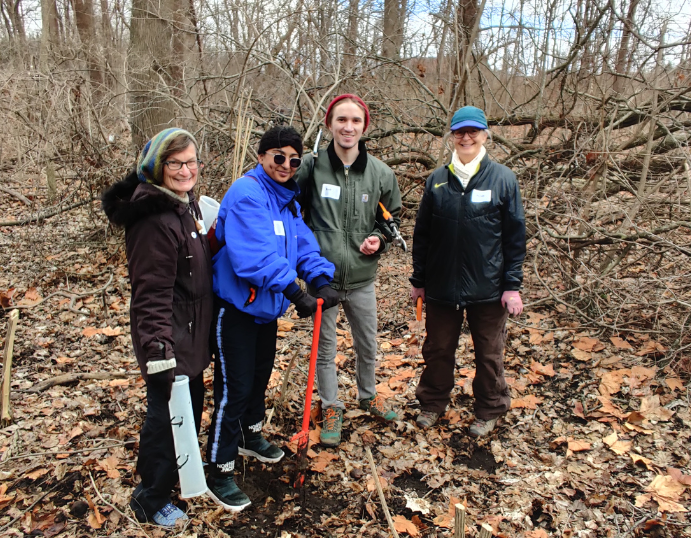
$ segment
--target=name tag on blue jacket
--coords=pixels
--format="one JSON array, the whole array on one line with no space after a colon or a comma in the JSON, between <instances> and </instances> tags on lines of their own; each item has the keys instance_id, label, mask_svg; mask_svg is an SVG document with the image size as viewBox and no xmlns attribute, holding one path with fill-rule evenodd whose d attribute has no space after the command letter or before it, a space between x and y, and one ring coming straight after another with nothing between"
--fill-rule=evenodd
<instances>
[{"instance_id":1,"label":"name tag on blue jacket","mask_svg":"<svg viewBox=\"0 0 691 538\"><path fill-rule=\"evenodd\" d=\"M280 221L273 221L274 225L275 234L281 236L285 236L285 231L283 222L279 220Z\"/></svg>"},{"instance_id":2,"label":"name tag on blue jacket","mask_svg":"<svg viewBox=\"0 0 691 538\"><path fill-rule=\"evenodd\" d=\"M471 194L471 203L476 203L491 202L491 196L492 190L473 190Z\"/></svg>"}]
</instances>

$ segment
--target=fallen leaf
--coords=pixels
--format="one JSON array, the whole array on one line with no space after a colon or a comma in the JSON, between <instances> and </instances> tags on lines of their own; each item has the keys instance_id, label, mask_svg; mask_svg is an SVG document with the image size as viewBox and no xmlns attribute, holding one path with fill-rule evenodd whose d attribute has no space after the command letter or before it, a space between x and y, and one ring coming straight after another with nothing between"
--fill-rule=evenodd
<instances>
[{"instance_id":1,"label":"fallen leaf","mask_svg":"<svg viewBox=\"0 0 691 538\"><path fill-rule=\"evenodd\" d=\"M555 372L552 364L543 365L533 360L530 367L532 371L538 374L551 377L555 375Z\"/></svg>"},{"instance_id":2,"label":"fallen leaf","mask_svg":"<svg viewBox=\"0 0 691 538\"><path fill-rule=\"evenodd\" d=\"M659 395L653 395L642 398L639 413L649 420L668 421L674 415L674 411L665 408L660 405L660 399Z\"/></svg>"},{"instance_id":3,"label":"fallen leaf","mask_svg":"<svg viewBox=\"0 0 691 538\"><path fill-rule=\"evenodd\" d=\"M672 467L667 467L667 471L668 475L675 479L678 482L686 486L691 486L691 475L686 475L679 469Z\"/></svg>"},{"instance_id":4,"label":"fallen leaf","mask_svg":"<svg viewBox=\"0 0 691 538\"><path fill-rule=\"evenodd\" d=\"M574 341L573 346L578 349L583 351L590 352L595 352L600 351L605 348L605 345L596 338L585 337L581 337Z\"/></svg>"},{"instance_id":5,"label":"fallen leaf","mask_svg":"<svg viewBox=\"0 0 691 538\"><path fill-rule=\"evenodd\" d=\"M549 535L547 533L544 529L537 529L535 530L526 532L525 535L526 538L548 538Z\"/></svg>"},{"instance_id":6,"label":"fallen leaf","mask_svg":"<svg viewBox=\"0 0 691 538\"><path fill-rule=\"evenodd\" d=\"M0 293L0 305L3 308L9 308L12 304L12 297L16 292L16 288L12 288Z\"/></svg>"},{"instance_id":7,"label":"fallen leaf","mask_svg":"<svg viewBox=\"0 0 691 538\"><path fill-rule=\"evenodd\" d=\"M658 475L653 480L646 488L646 490L656 495L662 496L675 501L685 492L685 486L669 475Z\"/></svg>"},{"instance_id":8,"label":"fallen leaf","mask_svg":"<svg viewBox=\"0 0 691 538\"><path fill-rule=\"evenodd\" d=\"M630 456L634 465L641 463L649 470L654 471L654 466L653 461L638 454L631 453Z\"/></svg>"},{"instance_id":9,"label":"fallen leaf","mask_svg":"<svg viewBox=\"0 0 691 538\"><path fill-rule=\"evenodd\" d=\"M40 300L41 298L40 294L37 292L36 288L31 288L25 293L24 298L24 300L31 302L36 302Z\"/></svg>"},{"instance_id":10,"label":"fallen leaf","mask_svg":"<svg viewBox=\"0 0 691 538\"><path fill-rule=\"evenodd\" d=\"M428 500L422 498L415 497L408 493L403 493L406 500L406 508L414 512L419 512L426 516L430 511L430 504Z\"/></svg>"},{"instance_id":11,"label":"fallen leaf","mask_svg":"<svg viewBox=\"0 0 691 538\"><path fill-rule=\"evenodd\" d=\"M666 377L665 382L670 389L674 390L683 391L685 388L684 382L681 379L677 378L667 378Z\"/></svg>"},{"instance_id":12,"label":"fallen leaf","mask_svg":"<svg viewBox=\"0 0 691 538\"><path fill-rule=\"evenodd\" d=\"M644 345L635 355L638 356L642 356L650 354L654 354L663 352L667 350L663 345L659 343L652 340L648 340Z\"/></svg>"},{"instance_id":13,"label":"fallen leaf","mask_svg":"<svg viewBox=\"0 0 691 538\"><path fill-rule=\"evenodd\" d=\"M331 461L339 459L339 455L325 451L321 451L317 457L313 459L309 467L314 471L319 473L323 473L329 465Z\"/></svg>"},{"instance_id":14,"label":"fallen leaf","mask_svg":"<svg viewBox=\"0 0 691 538\"><path fill-rule=\"evenodd\" d=\"M48 469L44 468L40 468L24 475L28 478L32 480L35 480L40 477L48 473L49 471Z\"/></svg>"},{"instance_id":15,"label":"fallen leaf","mask_svg":"<svg viewBox=\"0 0 691 538\"><path fill-rule=\"evenodd\" d=\"M542 403L544 399L531 394L521 398L513 399L511 403L511 408L537 409L537 405Z\"/></svg>"},{"instance_id":16,"label":"fallen leaf","mask_svg":"<svg viewBox=\"0 0 691 538\"><path fill-rule=\"evenodd\" d=\"M411 537L415 537L419 535L419 531L416 525L411 521L401 515L397 515L392 517L394 524L394 526L397 532L402 533L408 533Z\"/></svg>"},{"instance_id":17,"label":"fallen leaf","mask_svg":"<svg viewBox=\"0 0 691 538\"><path fill-rule=\"evenodd\" d=\"M94 327L87 327L82 331L82 335L87 337L91 337L95 335L100 333L102 331L98 328Z\"/></svg>"},{"instance_id":18,"label":"fallen leaf","mask_svg":"<svg viewBox=\"0 0 691 538\"><path fill-rule=\"evenodd\" d=\"M115 336L122 335L123 333L122 329L123 328L119 327L114 328L106 327L100 330L100 332L106 336Z\"/></svg>"},{"instance_id":19,"label":"fallen leaf","mask_svg":"<svg viewBox=\"0 0 691 538\"><path fill-rule=\"evenodd\" d=\"M569 440L567 446L570 451L575 452L587 451L591 449L591 443L587 442L588 441Z\"/></svg>"},{"instance_id":20,"label":"fallen leaf","mask_svg":"<svg viewBox=\"0 0 691 538\"><path fill-rule=\"evenodd\" d=\"M295 324L292 322L284 318L279 318L277 322L277 330L286 332L291 331Z\"/></svg>"},{"instance_id":21,"label":"fallen leaf","mask_svg":"<svg viewBox=\"0 0 691 538\"><path fill-rule=\"evenodd\" d=\"M616 432L614 432L603 439L603 442L614 452L619 455L623 455L628 453L632 447L632 441L623 440L619 440Z\"/></svg>"},{"instance_id":22,"label":"fallen leaf","mask_svg":"<svg viewBox=\"0 0 691 538\"><path fill-rule=\"evenodd\" d=\"M616 348L621 349L633 350L634 348L625 340L619 337L610 337L610 341L613 343Z\"/></svg>"},{"instance_id":23,"label":"fallen leaf","mask_svg":"<svg viewBox=\"0 0 691 538\"><path fill-rule=\"evenodd\" d=\"M580 350L581 349L575 349L575 348L571 350L571 352L572 356L577 360L583 362L587 362L592 360L592 353Z\"/></svg>"}]
</instances>

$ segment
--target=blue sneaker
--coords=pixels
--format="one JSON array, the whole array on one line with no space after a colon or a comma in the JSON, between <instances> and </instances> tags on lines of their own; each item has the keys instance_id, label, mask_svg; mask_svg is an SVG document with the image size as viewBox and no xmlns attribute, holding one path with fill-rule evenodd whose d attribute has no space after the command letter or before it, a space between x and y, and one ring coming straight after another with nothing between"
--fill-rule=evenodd
<instances>
[{"instance_id":1,"label":"blue sneaker","mask_svg":"<svg viewBox=\"0 0 691 538\"><path fill-rule=\"evenodd\" d=\"M180 509L171 503L168 503L152 516L153 521L158 525L165 527L174 527L178 521L188 520L188 516Z\"/></svg>"}]
</instances>

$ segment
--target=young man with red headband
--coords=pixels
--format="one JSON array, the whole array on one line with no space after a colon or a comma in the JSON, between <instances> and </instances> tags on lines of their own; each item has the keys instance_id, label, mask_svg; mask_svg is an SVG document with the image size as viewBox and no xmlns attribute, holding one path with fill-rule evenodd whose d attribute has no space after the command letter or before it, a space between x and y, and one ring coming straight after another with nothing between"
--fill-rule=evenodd
<instances>
[{"instance_id":1,"label":"young man with red headband","mask_svg":"<svg viewBox=\"0 0 691 538\"><path fill-rule=\"evenodd\" d=\"M333 138L327 149L319 150L317 158L307 155L296 176L302 192L301 204L305 211L305 219L318 241L323 255L337 267L329 290L322 288L317 296L323 296L325 290L330 291L342 306L351 328L356 352L356 377L360 407L381 420L392 421L398 418L395 412L387 408L382 398L376 394L375 367L377 348L377 308L374 284L379 256L387 247L384 236L376 229L375 222L378 203L382 202L400 225L401 196L394 173L385 163L368 154L361 138L370 121L369 109L360 97L345 93L335 98L328 106L325 123ZM317 367L318 390L322 406L322 428L319 441L326 446L336 446L340 443L344 404L338 397L338 374L335 362L337 344L336 325L338 309L334 308L323 312Z\"/></svg>"}]
</instances>

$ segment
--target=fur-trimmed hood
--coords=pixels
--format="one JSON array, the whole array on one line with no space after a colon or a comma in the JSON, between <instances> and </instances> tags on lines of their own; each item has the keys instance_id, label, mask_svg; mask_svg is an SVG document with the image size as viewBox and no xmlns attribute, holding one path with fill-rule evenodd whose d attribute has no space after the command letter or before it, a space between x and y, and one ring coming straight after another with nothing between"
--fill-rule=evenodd
<instances>
[{"instance_id":1,"label":"fur-trimmed hood","mask_svg":"<svg viewBox=\"0 0 691 538\"><path fill-rule=\"evenodd\" d=\"M140 182L134 169L122 180L105 189L101 196L102 208L110 222L117 226L127 227L144 218L157 214L173 211L182 215L187 209L186 204L182 203L153 185ZM190 204L194 204L195 198L192 190L188 194Z\"/></svg>"}]
</instances>

